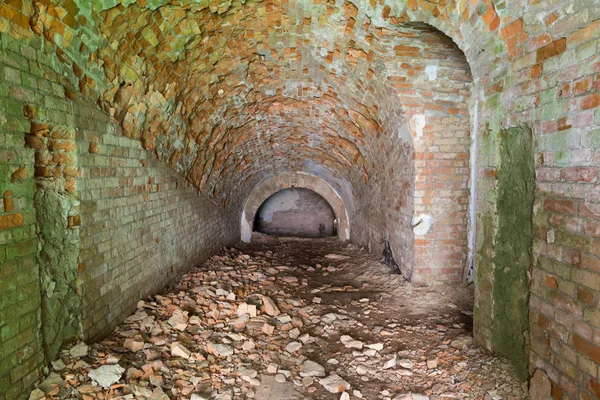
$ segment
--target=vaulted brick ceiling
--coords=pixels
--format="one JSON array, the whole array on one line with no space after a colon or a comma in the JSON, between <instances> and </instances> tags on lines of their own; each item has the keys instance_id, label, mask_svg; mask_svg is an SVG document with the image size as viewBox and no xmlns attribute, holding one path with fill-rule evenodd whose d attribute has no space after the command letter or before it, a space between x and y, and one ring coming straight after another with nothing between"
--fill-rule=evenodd
<instances>
[{"instance_id":1,"label":"vaulted brick ceiling","mask_svg":"<svg viewBox=\"0 0 600 400\"><path fill-rule=\"evenodd\" d=\"M401 19L390 17L390 9L374 2L331 2L314 0L247 2L169 1L80 0L63 2L62 7L40 3L32 21L45 36L64 32L64 36L49 38L61 45L64 53L59 55L64 62L72 62L82 91L99 95L104 108L114 114L128 136L140 139L144 145L181 172L197 187L226 203L245 197L256 184L267 177L286 171L307 169L307 163L318 165L350 183L365 182L381 162L390 137L397 138L406 127L403 104L410 108L422 96L445 98L443 91L431 93L424 67L432 63L463 81L468 80L468 68L461 53L451 40L429 26L404 24ZM70 35L68 27L78 31L79 35Z\"/></svg>"}]
</instances>

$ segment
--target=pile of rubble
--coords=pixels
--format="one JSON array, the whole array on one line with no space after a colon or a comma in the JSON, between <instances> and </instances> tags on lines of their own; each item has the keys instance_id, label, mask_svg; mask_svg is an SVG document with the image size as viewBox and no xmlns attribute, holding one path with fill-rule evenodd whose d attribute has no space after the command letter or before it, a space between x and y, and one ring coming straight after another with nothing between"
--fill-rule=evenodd
<instances>
[{"instance_id":1,"label":"pile of rubble","mask_svg":"<svg viewBox=\"0 0 600 400\"><path fill-rule=\"evenodd\" d=\"M395 284L397 296L389 291L390 279L395 279L384 266L358 248L332 240L282 240L278 244L276 253L258 244L228 251L212 258L186 275L167 292L139 302L137 311L102 342L90 345L80 343L61 352L60 359L53 362L47 376L31 394L30 399L150 399L154 400L201 399L440 399L445 398L526 399L525 392L507 365L476 348L463 320L468 317L453 304L441 299L450 309L434 310L426 317L393 311L400 294L414 296L417 289L408 284Z\"/></svg>"}]
</instances>

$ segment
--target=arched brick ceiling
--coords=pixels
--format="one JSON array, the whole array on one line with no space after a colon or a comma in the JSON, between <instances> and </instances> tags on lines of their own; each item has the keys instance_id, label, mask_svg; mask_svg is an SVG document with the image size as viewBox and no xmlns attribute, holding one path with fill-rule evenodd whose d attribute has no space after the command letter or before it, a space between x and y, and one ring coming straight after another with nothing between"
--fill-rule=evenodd
<instances>
[{"instance_id":1,"label":"arched brick ceiling","mask_svg":"<svg viewBox=\"0 0 600 400\"><path fill-rule=\"evenodd\" d=\"M453 42L438 31L425 25L405 25L385 20L374 12L373 4L311 0L287 1L194 1L65 0L58 8L46 1L39 2L31 23L64 49L63 60L77 59L76 51L90 54L85 65L73 64L82 92L99 92L103 107L112 112L122 124L126 135L140 139L144 145L185 175L194 185L225 203L240 201L264 178L283 172L303 170L308 161L324 167L337 177L353 183L368 181L371 169L376 169L389 136L395 136L405 123L403 102L417 101L423 93L443 100L443 92L429 94L427 85L419 85L427 75L424 70L427 63L434 62L442 68L455 68L459 76L465 69L464 57ZM59 20L80 33L76 37L56 27Z\"/></svg>"}]
</instances>

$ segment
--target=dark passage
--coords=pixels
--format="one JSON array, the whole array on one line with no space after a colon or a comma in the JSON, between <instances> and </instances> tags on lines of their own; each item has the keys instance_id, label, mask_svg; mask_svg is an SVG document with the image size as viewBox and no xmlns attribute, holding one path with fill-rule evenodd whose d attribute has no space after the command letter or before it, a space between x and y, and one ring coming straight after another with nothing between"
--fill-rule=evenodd
<instances>
[{"instance_id":1,"label":"dark passage","mask_svg":"<svg viewBox=\"0 0 600 400\"><path fill-rule=\"evenodd\" d=\"M277 236L300 237L323 237L336 235L334 224L335 214L328 202L321 196L312 190L300 188L283 189L270 197L259 207L254 223L254 230L258 232Z\"/></svg>"}]
</instances>

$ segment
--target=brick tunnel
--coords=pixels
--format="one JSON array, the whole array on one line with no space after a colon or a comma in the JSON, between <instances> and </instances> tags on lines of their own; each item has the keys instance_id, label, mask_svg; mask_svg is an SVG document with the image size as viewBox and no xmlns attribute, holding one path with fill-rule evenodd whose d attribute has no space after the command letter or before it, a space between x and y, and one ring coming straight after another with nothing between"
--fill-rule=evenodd
<instances>
[{"instance_id":1,"label":"brick tunnel","mask_svg":"<svg viewBox=\"0 0 600 400\"><path fill-rule=\"evenodd\" d=\"M0 2L0 236L0 400L26 399L47 377L52 365L74 342L104 343L140 310L146 300L184 282L204 261L249 264L231 248L256 250L257 257L295 248L288 239L261 238L256 245L256 230L288 236L332 236L314 247L298 241L298 249L346 253L324 260L383 259L390 291L389 281L427 296L429 287L448 305L452 291L475 297L466 315L473 315L472 334L479 351L505 359L534 399L600 398L600 275L600 199L598 187L600 104L600 9L593 1L455 0L243 0L4 0ZM264 206L276 196L283 205L294 195L293 208L280 209L279 219L264 218ZM168 398L189 399L173 386L153 385ZM417 388L435 400L434 384ZM40 398L57 398L52 386ZM344 268L332 265L332 274Z\"/></svg>"}]
</instances>

